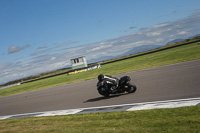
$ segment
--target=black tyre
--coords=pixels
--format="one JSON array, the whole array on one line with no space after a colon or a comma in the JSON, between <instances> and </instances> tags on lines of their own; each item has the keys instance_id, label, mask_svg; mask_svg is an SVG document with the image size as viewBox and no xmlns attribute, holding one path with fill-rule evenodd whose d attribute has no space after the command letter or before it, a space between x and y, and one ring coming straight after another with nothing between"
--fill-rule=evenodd
<instances>
[{"instance_id":1,"label":"black tyre","mask_svg":"<svg viewBox=\"0 0 200 133\"><path fill-rule=\"evenodd\" d=\"M106 93L102 96L106 97L109 97L110 93Z\"/></svg>"},{"instance_id":2,"label":"black tyre","mask_svg":"<svg viewBox=\"0 0 200 133\"><path fill-rule=\"evenodd\" d=\"M129 83L128 88L127 87L126 92L130 93L134 93L137 89L136 85L132 83Z\"/></svg>"},{"instance_id":3,"label":"black tyre","mask_svg":"<svg viewBox=\"0 0 200 133\"><path fill-rule=\"evenodd\" d=\"M104 91L98 90L99 94L103 95L105 97L109 97L110 93L106 91Z\"/></svg>"}]
</instances>

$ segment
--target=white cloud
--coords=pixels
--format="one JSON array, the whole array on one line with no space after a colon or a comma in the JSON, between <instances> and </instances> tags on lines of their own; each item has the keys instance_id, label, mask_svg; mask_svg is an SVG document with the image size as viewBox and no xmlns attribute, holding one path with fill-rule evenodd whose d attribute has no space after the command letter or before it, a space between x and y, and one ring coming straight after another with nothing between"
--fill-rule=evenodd
<instances>
[{"instance_id":1,"label":"white cloud","mask_svg":"<svg viewBox=\"0 0 200 133\"><path fill-rule=\"evenodd\" d=\"M171 31L173 29L169 28L168 27L167 31Z\"/></svg>"},{"instance_id":2,"label":"white cloud","mask_svg":"<svg viewBox=\"0 0 200 133\"><path fill-rule=\"evenodd\" d=\"M163 23L161 24L159 24L151 27L155 28L158 28L163 27L168 25L168 23Z\"/></svg>"},{"instance_id":3,"label":"white cloud","mask_svg":"<svg viewBox=\"0 0 200 133\"><path fill-rule=\"evenodd\" d=\"M181 31L177 34L184 35L182 34L187 34L187 32L185 31Z\"/></svg>"},{"instance_id":4,"label":"white cloud","mask_svg":"<svg viewBox=\"0 0 200 133\"><path fill-rule=\"evenodd\" d=\"M46 49L48 47L46 46L40 46L36 49Z\"/></svg>"},{"instance_id":5,"label":"white cloud","mask_svg":"<svg viewBox=\"0 0 200 133\"><path fill-rule=\"evenodd\" d=\"M8 48L8 54L10 54L18 52L22 50L31 46L30 44L27 44L24 46L19 47L21 46L15 46L13 45Z\"/></svg>"},{"instance_id":6,"label":"white cloud","mask_svg":"<svg viewBox=\"0 0 200 133\"><path fill-rule=\"evenodd\" d=\"M160 43L161 42L164 40L162 38L158 38L157 40L156 38L156 42Z\"/></svg>"},{"instance_id":7,"label":"white cloud","mask_svg":"<svg viewBox=\"0 0 200 133\"><path fill-rule=\"evenodd\" d=\"M52 61L56 59L56 57L52 57L50 60Z\"/></svg>"},{"instance_id":8,"label":"white cloud","mask_svg":"<svg viewBox=\"0 0 200 133\"><path fill-rule=\"evenodd\" d=\"M153 32L148 32L147 35L149 37L153 37L158 36L162 33L160 32L157 31Z\"/></svg>"},{"instance_id":9,"label":"white cloud","mask_svg":"<svg viewBox=\"0 0 200 133\"><path fill-rule=\"evenodd\" d=\"M113 46L110 44L107 45L103 45L90 49L86 51L88 52L92 52L104 49L105 49ZM103 44L105 43L101 43L99 44Z\"/></svg>"},{"instance_id":10,"label":"white cloud","mask_svg":"<svg viewBox=\"0 0 200 133\"><path fill-rule=\"evenodd\" d=\"M34 52L29 55L33 56L45 53L46 52L48 51L46 50L41 50Z\"/></svg>"},{"instance_id":11,"label":"white cloud","mask_svg":"<svg viewBox=\"0 0 200 133\"><path fill-rule=\"evenodd\" d=\"M64 42L66 43L57 44L56 48L65 47L69 45L77 43L77 41L72 41L70 42Z\"/></svg>"}]
</instances>

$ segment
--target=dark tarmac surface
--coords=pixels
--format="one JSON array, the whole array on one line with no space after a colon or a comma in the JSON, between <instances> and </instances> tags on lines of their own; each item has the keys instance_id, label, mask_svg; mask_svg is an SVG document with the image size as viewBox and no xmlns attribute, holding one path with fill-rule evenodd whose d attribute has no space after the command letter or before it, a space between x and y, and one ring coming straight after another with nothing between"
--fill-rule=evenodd
<instances>
[{"instance_id":1,"label":"dark tarmac surface","mask_svg":"<svg viewBox=\"0 0 200 133\"><path fill-rule=\"evenodd\" d=\"M135 93L130 94L124 93L126 94L115 95L108 98L105 98L98 94L96 87L97 79L95 79L54 87L41 90L34 91L0 98L0 116L18 114L39 112L46 111L60 110L82 108L103 106L114 105L127 104L136 103L157 101L190 98L195 98L200 97L200 59L192 61L170 65L154 68L132 72L122 74L114 75L119 78L126 75L131 76L132 80L136 85L138 89Z\"/></svg>"}]
</instances>

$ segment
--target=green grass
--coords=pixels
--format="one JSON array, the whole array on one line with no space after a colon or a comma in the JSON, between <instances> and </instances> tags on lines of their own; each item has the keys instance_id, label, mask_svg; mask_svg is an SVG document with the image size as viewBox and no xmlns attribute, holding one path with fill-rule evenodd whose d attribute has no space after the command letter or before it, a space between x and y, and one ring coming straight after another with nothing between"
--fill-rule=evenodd
<instances>
[{"instance_id":1,"label":"green grass","mask_svg":"<svg viewBox=\"0 0 200 133\"><path fill-rule=\"evenodd\" d=\"M65 75L67 74L57 76L28 83L22 84L22 85L0 90L0 97L15 94L46 88L65 84L82 81L84 80L96 78L98 74L104 73L102 74L112 75L139 70L156 67L171 64L187 61L198 59L200 59L200 45L197 45L197 43L192 43L190 44L173 48L153 53L141 56L112 63L103 65L101 69L98 69L90 71L80 73L72 75Z\"/></svg>"},{"instance_id":2,"label":"green grass","mask_svg":"<svg viewBox=\"0 0 200 133\"><path fill-rule=\"evenodd\" d=\"M0 122L0 132L5 133L11 132L20 133L27 132L32 133L36 133L40 132L44 133L49 132L60 133L62 132L77 133L85 132L92 133L94 132L99 133L156 133L166 132L167 133L188 133L186 132L198 133L200 130L200 118L199 114L200 110L200 106L195 106L191 107L186 107L171 109L165 109L145 110L141 111L121 112L109 112L90 114L68 115L64 116L44 117L37 117L17 118L2 120Z\"/></svg>"}]
</instances>

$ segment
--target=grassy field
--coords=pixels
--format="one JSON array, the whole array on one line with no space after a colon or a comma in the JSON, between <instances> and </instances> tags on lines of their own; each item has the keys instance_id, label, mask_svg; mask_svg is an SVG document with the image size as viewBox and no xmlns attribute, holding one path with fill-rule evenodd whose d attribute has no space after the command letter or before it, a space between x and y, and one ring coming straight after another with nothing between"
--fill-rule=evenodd
<instances>
[{"instance_id":1,"label":"grassy field","mask_svg":"<svg viewBox=\"0 0 200 133\"><path fill-rule=\"evenodd\" d=\"M200 118L199 114L200 110L200 106L194 106L192 107L186 107L171 109L160 109L139 111L123 112L109 112L90 114L83 114L75 115L43 117L36 117L18 118L2 120L0 122L0 132L3 133L13 132L18 133L28 132L31 133L43 133L47 132L60 133L79 133L83 132L94 133L92 132L99 133L148 133L159 133L163 132L170 133L198 133L200 130Z\"/></svg>"},{"instance_id":2,"label":"grassy field","mask_svg":"<svg viewBox=\"0 0 200 133\"><path fill-rule=\"evenodd\" d=\"M196 45L199 43L192 43L190 44L173 48L141 56L112 63L103 65L101 69L98 69L90 71L80 73L72 75L66 75L66 74L53 77L36 81L9 88L1 90L0 91L0 97L5 96L36 90L66 84L95 78L101 73L109 75L113 75L121 73L129 72L139 70L156 67L171 64L187 61L198 59L200 59L200 45Z\"/></svg>"}]
</instances>

